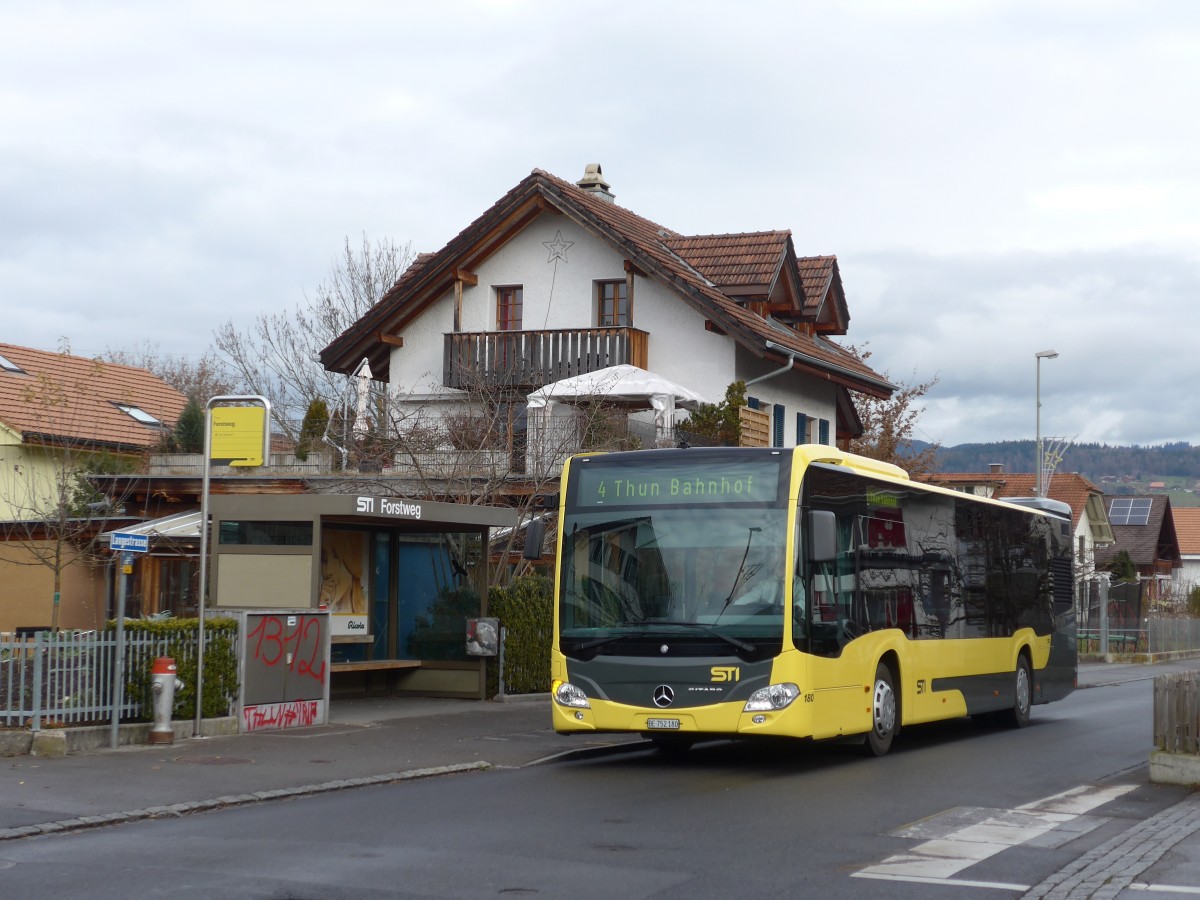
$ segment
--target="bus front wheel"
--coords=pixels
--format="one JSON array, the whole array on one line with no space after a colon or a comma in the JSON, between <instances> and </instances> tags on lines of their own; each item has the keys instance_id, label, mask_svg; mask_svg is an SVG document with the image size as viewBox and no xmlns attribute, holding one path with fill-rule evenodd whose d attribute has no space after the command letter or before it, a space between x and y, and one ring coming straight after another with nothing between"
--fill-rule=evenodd
<instances>
[{"instance_id":1,"label":"bus front wheel","mask_svg":"<svg viewBox=\"0 0 1200 900\"><path fill-rule=\"evenodd\" d=\"M1015 675L1015 698L1012 708L1002 714L1004 723L1015 728L1022 728L1029 724L1032 701L1032 689L1033 683L1030 664L1027 657L1023 654L1018 657Z\"/></svg>"},{"instance_id":2,"label":"bus front wheel","mask_svg":"<svg viewBox=\"0 0 1200 900\"><path fill-rule=\"evenodd\" d=\"M883 756L888 752L899 726L899 708L891 669L881 661L877 666L872 689L872 728L868 733L863 747L871 756Z\"/></svg>"}]
</instances>

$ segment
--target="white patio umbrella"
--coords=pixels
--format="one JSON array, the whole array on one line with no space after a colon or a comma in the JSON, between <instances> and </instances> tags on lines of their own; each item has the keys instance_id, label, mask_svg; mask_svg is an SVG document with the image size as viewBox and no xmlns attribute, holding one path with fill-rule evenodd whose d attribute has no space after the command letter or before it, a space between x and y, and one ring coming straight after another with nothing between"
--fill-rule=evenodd
<instances>
[{"instance_id":1,"label":"white patio umbrella","mask_svg":"<svg viewBox=\"0 0 1200 900\"><path fill-rule=\"evenodd\" d=\"M603 400L642 405L655 411L656 432L661 436L668 434L673 426L675 407L693 409L707 401L697 393L654 373L632 365L623 364L572 377L546 385L527 396L527 408L531 411L541 410L560 402L578 402L590 399Z\"/></svg>"}]
</instances>

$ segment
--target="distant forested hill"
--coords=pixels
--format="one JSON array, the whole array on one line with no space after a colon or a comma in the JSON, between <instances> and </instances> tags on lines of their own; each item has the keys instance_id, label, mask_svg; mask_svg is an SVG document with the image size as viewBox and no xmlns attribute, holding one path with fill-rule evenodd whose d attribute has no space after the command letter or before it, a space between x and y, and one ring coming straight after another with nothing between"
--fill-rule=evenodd
<instances>
[{"instance_id":1,"label":"distant forested hill","mask_svg":"<svg viewBox=\"0 0 1200 900\"><path fill-rule=\"evenodd\" d=\"M1098 484L1102 476L1129 476L1138 481L1178 478L1200 480L1200 448L1183 442L1156 446L1112 446L1101 444L1074 444L1067 446L1057 471L1079 473ZM938 453L938 470L945 472L987 472L991 463L1001 463L1008 472L1033 472L1035 452L1034 440L968 444L941 448Z\"/></svg>"}]
</instances>

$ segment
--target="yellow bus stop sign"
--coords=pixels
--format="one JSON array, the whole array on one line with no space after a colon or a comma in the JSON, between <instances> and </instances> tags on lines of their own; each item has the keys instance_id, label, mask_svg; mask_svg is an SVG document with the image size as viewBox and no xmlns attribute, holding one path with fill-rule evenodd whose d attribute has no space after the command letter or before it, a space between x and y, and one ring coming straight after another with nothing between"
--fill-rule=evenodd
<instances>
[{"instance_id":1,"label":"yellow bus stop sign","mask_svg":"<svg viewBox=\"0 0 1200 900\"><path fill-rule=\"evenodd\" d=\"M261 406L213 407L211 411L211 437L210 460L214 463L235 466L262 466L264 462L264 449L266 441L267 410Z\"/></svg>"}]
</instances>

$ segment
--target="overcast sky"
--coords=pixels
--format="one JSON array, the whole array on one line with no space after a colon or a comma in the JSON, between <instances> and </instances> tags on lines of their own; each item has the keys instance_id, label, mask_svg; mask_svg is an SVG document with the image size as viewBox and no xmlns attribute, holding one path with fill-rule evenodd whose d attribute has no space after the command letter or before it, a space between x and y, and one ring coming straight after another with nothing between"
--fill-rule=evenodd
<instances>
[{"instance_id":1,"label":"overcast sky","mask_svg":"<svg viewBox=\"0 0 1200 900\"><path fill-rule=\"evenodd\" d=\"M984 2L498 2L44 2L0 2L0 341L90 355L154 342L162 353L200 355L218 326L293 307L323 279L346 236L411 241L415 250L436 250L536 167L576 181L587 163L600 162L620 205L686 234L791 228L800 255L837 254L852 318L848 341L871 349L873 366L900 382L941 378L928 398L920 436L946 444L1034 437L1036 351L1059 351L1041 366L1042 434L1119 444L1200 440L1195 390L1200 372L1200 5L1189 0Z\"/></svg>"}]
</instances>

